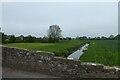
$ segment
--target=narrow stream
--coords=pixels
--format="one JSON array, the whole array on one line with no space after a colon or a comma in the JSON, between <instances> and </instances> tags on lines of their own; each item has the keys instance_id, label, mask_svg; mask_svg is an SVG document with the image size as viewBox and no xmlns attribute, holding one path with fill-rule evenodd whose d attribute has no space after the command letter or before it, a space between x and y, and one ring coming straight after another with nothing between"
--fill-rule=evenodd
<instances>
[{"instance_id":1,"label":"narrow stream","mask_svg":"<svg viewBox=\"0 0 120 80\"><path fill-rule=\"evenodd\" d=\"M79 49L68 56L67 59L75 60L79 60L80 56L85 52L83 52L85 49L86 51L89 45L87 42L86 44Z\"/></svg>"}]
</instances>

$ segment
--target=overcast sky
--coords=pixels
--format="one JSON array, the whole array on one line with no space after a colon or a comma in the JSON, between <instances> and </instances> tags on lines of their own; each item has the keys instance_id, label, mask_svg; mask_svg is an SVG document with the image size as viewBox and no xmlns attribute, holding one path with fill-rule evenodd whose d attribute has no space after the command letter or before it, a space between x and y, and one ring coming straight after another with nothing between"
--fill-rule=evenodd
<instances>
[{"instance_id":1,"label":"overcast sky","mask_svg":"<svg viewBox=\"0 0 120 80\"><path fill-rule=\"evenodd\" d=\"M2 4L2 31L3 31L8 34L23 35L31 35L39 37L40 36L45 36L47 35L47 31L50 25L55 24L59 25L62 31L62 35L65 36L69 36L73 37L80 36L88 36L92 37L99 36L108 36L112 34L114 35L118 34L118 6L116 2L75 2L68 3L62 2L63 3L57 2L59 3L51 2L44 2L46 3L40 2L21 2L23 3L17 2L6 2Z\"/></svg>"}]
</instances>

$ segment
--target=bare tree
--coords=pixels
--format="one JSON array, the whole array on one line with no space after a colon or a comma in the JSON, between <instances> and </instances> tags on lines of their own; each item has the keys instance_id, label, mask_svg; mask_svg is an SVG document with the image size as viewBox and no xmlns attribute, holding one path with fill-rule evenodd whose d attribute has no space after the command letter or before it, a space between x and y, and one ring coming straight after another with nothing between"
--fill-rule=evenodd
<instances>
[{"instance_id":1,"label":"bare tree","mask_svg":"<svg viewBox=\"0 0 120 80\"><path fill-rule=\"evenodd\" d=\"M114 35L110 35L109 38L112 39L114 38Z\"/></svg>"},{"instance_id":2,"label":"bare tree","mask_svg":"<svg viewBox=\"0 0 120 80\"><path fill-rule=\"evenodd\" d=\"M51 25L49 28L48 32L48 36L50 41L55 42L59 41L59 39L62 35L61 34L62 31L58 25Z\"/></svg>"}]
</instances>

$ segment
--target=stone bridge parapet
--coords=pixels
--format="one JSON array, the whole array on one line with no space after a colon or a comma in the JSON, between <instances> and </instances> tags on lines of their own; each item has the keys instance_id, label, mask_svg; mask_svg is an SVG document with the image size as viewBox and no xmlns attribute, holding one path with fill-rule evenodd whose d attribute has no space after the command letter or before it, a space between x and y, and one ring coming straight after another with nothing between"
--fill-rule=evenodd
<instances>
[{"instance_id":1,"label":"stone bridge parapet","mask_svg":"<svg viewBox=\"0 0 120 80\"><path fill-rule=\"evenodd\" d=\"M35 72L48 74L57 76L62 77L72 77L89 78L117 78L119 77L120 69L116 67L112 67L101 65L103 64L88 63L84 63L79 61L69 60L65 58L59 57L54 56L54 53L42 51L36 51L24 49L19 48L15 48L11 47L1 46L2 48L2 63L3 67L9 67L22 70L30 71Z\"/></svg>"}]
</instances>

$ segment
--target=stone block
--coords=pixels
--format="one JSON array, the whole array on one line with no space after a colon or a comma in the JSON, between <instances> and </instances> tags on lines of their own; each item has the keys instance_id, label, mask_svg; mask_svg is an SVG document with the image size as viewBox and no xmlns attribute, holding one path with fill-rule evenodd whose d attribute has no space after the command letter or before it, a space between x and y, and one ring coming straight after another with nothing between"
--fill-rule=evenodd
<instances>
[{"instance_id":1,"label":"stone block","mask_svg":"<svg viewBox=\"0 0 120 80\"><path fill-rule=\"evenodd\" d=\"M96 73L104 71L103 70L103 65L101 64L89 63L81 63L81 65L85 68L87 73L92 73L90 72Z\"/></svg>"},{"instance_id":2,"label":"stone block","mask_svg":"<svg viewBox=\"0 0 120 80\"><path fill-rule=\"evenodd\" d=\"M115 74L116 72L116 68L115 67L105 66L104 67L103 72L108 73Z\"/></svg>"}]
</instances>

